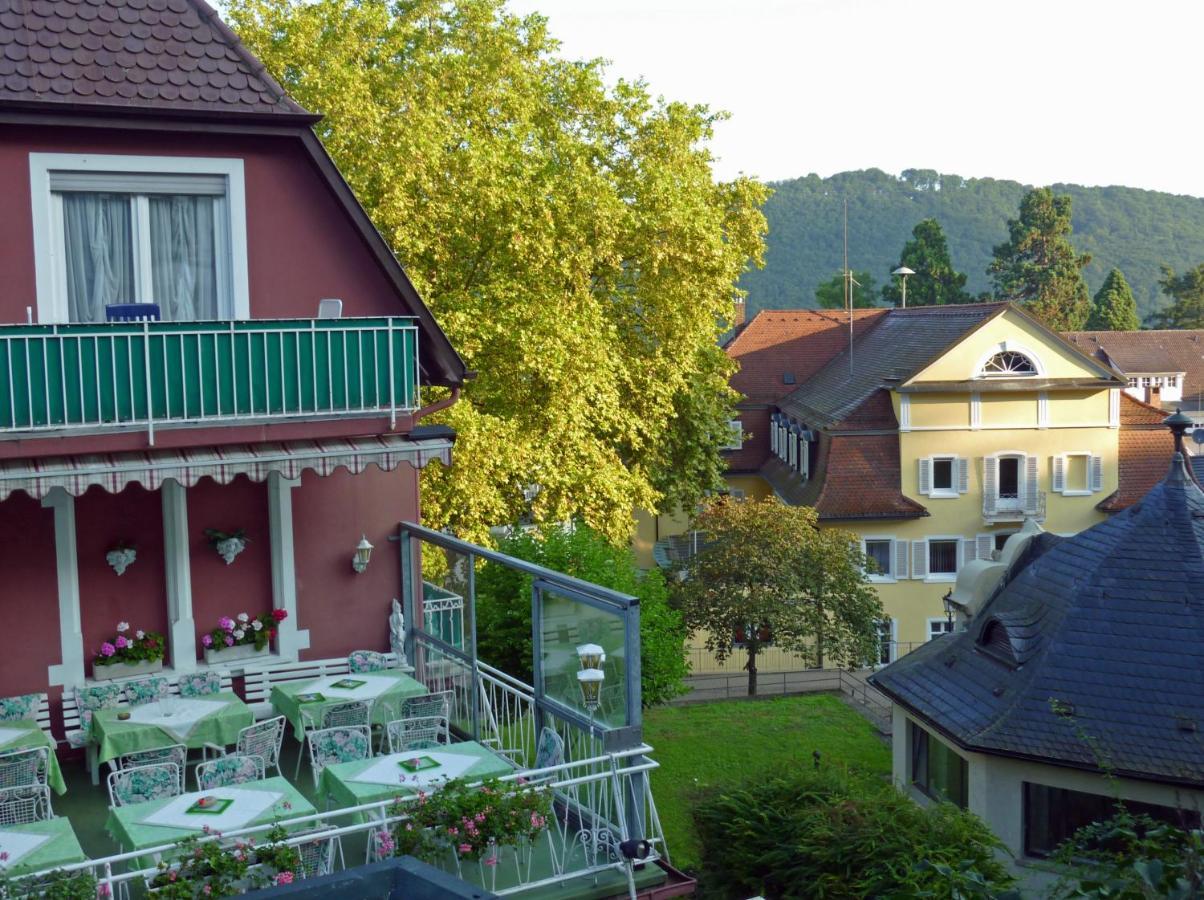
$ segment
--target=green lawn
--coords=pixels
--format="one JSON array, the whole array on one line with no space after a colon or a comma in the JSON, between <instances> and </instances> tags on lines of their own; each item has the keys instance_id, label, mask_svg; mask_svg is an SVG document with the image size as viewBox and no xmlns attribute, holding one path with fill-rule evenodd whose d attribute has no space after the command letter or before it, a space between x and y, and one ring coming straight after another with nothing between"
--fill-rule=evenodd
<instances>
[{"instance_id":1,"label":"green lawn","mask_svg":"<svg viewBox=\"0 0 1204 900\"><path fill-rule=\"evenodd\" d=\"M645 712L644 739L655 749L652 758L661 764L652 776L653 790L672 860L679 869L696 869L699 863L699 850L691 818L691 797L700 787L738 782L762 773L779 772L789 767L813 766L813 751L820 751L822 764L890 774L890 749L867 721L832 694L814 694L801 696L726 701L657 708Z\"/></svg>"}]
</instances>

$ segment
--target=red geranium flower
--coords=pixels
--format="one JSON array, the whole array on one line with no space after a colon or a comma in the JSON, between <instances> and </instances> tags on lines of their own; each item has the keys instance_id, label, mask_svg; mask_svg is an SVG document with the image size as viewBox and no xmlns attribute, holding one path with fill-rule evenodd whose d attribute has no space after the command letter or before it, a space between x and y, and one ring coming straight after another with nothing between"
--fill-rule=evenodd
<instances>
[{"instance_id":1,"label":"red geranium flower","mask_svg":"<svg viewBox=\"0 0 1204 900\"><path fill-rule=\"evenodd\" d=\"M278 623L288 617L288 612L283 609L274 609L271 614L273 619Z\"/></svg>"}]
</instances>

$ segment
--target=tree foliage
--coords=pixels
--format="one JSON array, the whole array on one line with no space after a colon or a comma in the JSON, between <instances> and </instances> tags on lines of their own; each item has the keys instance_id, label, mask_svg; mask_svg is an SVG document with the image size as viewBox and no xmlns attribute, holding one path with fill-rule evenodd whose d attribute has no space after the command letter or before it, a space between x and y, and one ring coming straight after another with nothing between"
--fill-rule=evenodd
<instances>
[{"instance_id":1,"label":"tree foliage","mask_svg":"<svg viewBox=\"0 0 1204 900\"><path fill-rule=\"evenodd\" d=\"M675 591L675 603L681 608L687 628L705 633L705 646L721 664L733 652L733 636L742 633L750 697L756 694L758 653L770 641L821 667L826 660L841 665L857 665L875 656L878 624L885 616L876 592L866 583L863 555L857 535L839 528L819 528L814 508L784 505L775 499L737 501L721 496L704 504L691 526L706 535L698 553L690 558Z\"/></svg>"},{"instance_id":2,"label":"tree foliage","mask_svg":"<svg viewBox=\"0 0 1204 900\"><path fill-rule=\"evenodd\" d=\"M1100 289L1094 296L1091 313L1085 327L1090 330L1130 331L1140 329L1141 325L1132 291L1122 272L1115 267L1109 273Z\"/></svg>"},{"instance_id":3,"label":"tree foliage","mask_svg":"<svg viewBox=\"0 0 1204 900\"><path fill-rule=\"evenodd\" d=\"M1017 302L1055 331L1077 330L1083 327L1090 313L1090 298L1082 270L1091 260L1090 254L1080 254L1069 241L1072 230L1072 201L1069 195L1056 195L1050 188L1038 188L1027 193L1020 203L1019 217L1008 221L1009 239L994 248L994 259L989 267L997 298Z\"/></svg>"},{"instance_id":4,"label":"tree foliage","mask_svg":"<svg viewBox=\"0 0 1204 900\"><path fill-rule=\"evenodd\" d=\"M847 309L845 277L839 272L817 286L815 294L816 307L823 309ZM868 271L858 271L853 273L853 278L856 284L852 285L854 308L868 308L877 306L877 291L873 277Z\"/></svg>"},{"instance_id":5,"label":"tree foliage","mask_svg":"<svg viewBox=\"0 0 1204 900\"><path fill-rule=\"evenodd\" d=\"M945 235L938 221L932 217L919 222L912 231L912 238L904 246L898 262L890 267L890 272L902 265L917 273L907 279L907 303L912 306L946 305L970 302L971 298L965 289L967 275L955 270L951 260ZM887 306L900 306L902 301L901 279L891 276L883 288L882 296Z\"/></svg>"},{"instance_id":6,"label":"tree foliage","mask_svg":"<svg viewBox=\"0 0 1204 900\"><path fill-rule=\"evenodd\" d=\"M702 106L656 100L642 82L608 82L602 62L564 60L542 17L510 15L501 0L230 0L228 11L241 38L303 105L325 116L318 135L476 377L459 402L438 418L460 432L454 467L424 469L424 519L481 541L491 525L515 521L527 510L523 487L541 486L531 514L541 522L579 517L614 539L629 536L633 507L658 508L695 498L718 482L724 467L719 452L734 397L727 385L731 367L716 342L731 317L738 275L762 257L766 188L747 178L715 183L708 146L718 114Z\"/></svg>"},{"instance_id":7,"label":"tree foliage","mask_svg":"<svg viewBox=\"0 0 1204 900\"><path fill-rule=\"evenodd\" d=\"M967 275L966 291L979 296L991 286L986 270L994 247L1007 238L1006 222L1015 212L1028 187L1015 181L987 178L968 178L927 170L908 170L899 175L872 169L837 174L823 179L815 175L777 182L763 209L770 225L764 269L745 272L739 283L748 293L748 316L766 308L809 308L815 305L815 288L842 266L842 200L848 199L850 265L876 273L890 272L917 221L935 217L945 232L951 257ZM1054 191L1073 197L1075 247L1093 258L1084 271L1092 292L1098 290L1111 268L1121 268L1130 282L1142 320L1168 304L1158 285L1163 262L1181 272L1204 260L1204 199L1117 186L1095 187L1055 184ZM908 279L909 304L916 279Z\"/></svg>"},{"instance_id":8,"label":"tree foliage","mask_svg":"<svg viewBox=\"0 0 1204 900\"><path fill-rule=\"evenodd\" d=\"M1152 317L1152 323L1161 328L1204 328L1204 262L1177 276L1172 268L1164 266L1162 278L1159 283L1163 291L1172 301L1170 306Z\"/></svg>"},{"instance_id":9,"label":"tree foliage","mask_svg":"<svg viewBox=\"0 0 1204 900\"><path fill-rule=\"evenodd\" d=\"M686 635L681 614L669 605L667 588L660 570L640 571L630 550L610 543L601 534L583 525L571 528L548 524L531 533L517 533L499 541L500 552L640 598L641 678L643 705L649 706L664 702L684 692L684 679L688 672L684 642ZM476 575L477 655L489 664L528 682L532 676L531 577L506 567L486 563Z\"/></svg>"},{"instance_id":10,"label":"tree foliage","mask_svg":"<svg viewBox=\"0 0 1204 900\"><path fill-rule=\"evenodd\" d=\"M978 818L947 803L921 807L882 779L800 768L784 773L772 773L743 784L717 787L703 793L696 804L694 818L702 844L704 896L724 897L811 898L923 897L956 899L1009 897L1012 880L996 856L998 841Z\"/></svg>"}]
</instances>

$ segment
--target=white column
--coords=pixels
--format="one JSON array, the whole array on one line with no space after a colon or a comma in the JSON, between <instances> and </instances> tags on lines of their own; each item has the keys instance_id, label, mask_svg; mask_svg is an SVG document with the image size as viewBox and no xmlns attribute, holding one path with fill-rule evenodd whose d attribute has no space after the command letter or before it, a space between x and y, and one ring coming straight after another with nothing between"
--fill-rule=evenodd
<instances>
[{"instance_id":1,"label":"white column","mask_svg":"<svg viewBox=\"0 0 1204 900\"><path fill-rule=\"evenodd\" d=\"M61 488L53 488L42 501L42 506L53 509L60 627L61 664L49 666L48 681L50 685L67 687L84 684L85 676L85 662L81 620L74 498Z\"/></svg>"},{"instance_id":2,"label":"white column","mask_svg":"<svg viewBox=\"0 0 1204 900\"><path fill-rule=\"evenodd\" d=\"M161 488L164 538L164 550L168 612L168 637L173 668L177 672L188 672L196 669L196 639L191 588L186 489L174 480L166 480Z\"/></svg>"},{"instance_id":3,"label":"white column","mask_svg":"<svg viewBox=\"0 0 1204 900\"><path fill-rule=\"evenodd\" d=\"M278 654L285 659L297 659L300 652L310 646L309 631L298 629L292 500L292 490L300 484L299 479L286 479L278 472L270 472L268 479L268 495L271 563L274 608L284 610L289 614L277 629Z\"/></svg>"}]
</instances>

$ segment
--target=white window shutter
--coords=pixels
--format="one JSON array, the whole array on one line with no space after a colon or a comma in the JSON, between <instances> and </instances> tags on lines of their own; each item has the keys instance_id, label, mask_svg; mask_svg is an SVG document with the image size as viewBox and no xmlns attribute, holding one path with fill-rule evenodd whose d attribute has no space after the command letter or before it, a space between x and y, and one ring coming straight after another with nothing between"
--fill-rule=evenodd
<instances>
[{"instance_id":1,"label":"white window shutter","mask_svg":"<svg viewBox=\"0 0 1204 900\"><path fill-rule=\"evenodd\" d=\"M800 458L799 469L804 480L809 480L810 475L809 468L809 452L810 442L806 440L800 440Z\"/></svg>"},{"instance_id":2,"label":"white window shutter","mask_svg":"<svg viewBox=\"0 0 1204 900\"><path fill-rule=\"evenodd\" d=\"M893 548L893 561L894 571L890 574L897 579L907 578L909 560L908 556L909 550L909 542L906 540L895 540Z\"/></svg>"},{"instance_id":3,"label":"white window shutter","mask_svg":"<svg viewBox=\"0 0 1204 900\"><path fill-rule=\"evenodd\" d=\"M983 490L990 509L994 509L998 494L997 486L998 482L998 459L994 456L986 456L984 460Z\"/></svg>"},{"instance_id":4,"label":"white window shutter","mask_svg":"<svg viewBox=\"0 0 1204 900\"><path fill-rule=\"evenodd\" d=\"M957 457L957 463L958 493L964 493L968 492L969 486L969 475L968 471L969 461L966 457Z\"/></svg>"},{"instance_id":5,"label":"white window shutter","mask_svg":"<svg viewBox=\"0 0 1204 900\"><path fill-rule=\"evenodd\" d=\"M931 490L931 458L921 458L918 460L919 468L919 474L918 478L919 484L919 493L923 495L929 495Z\"/></svg>"},{"instance_id":6,"label":"white window shutter","mask_svg":"<svg viewBox=\"0 0 1204 900\"><path fill-rule=\"evenodd\" d=\"M1025 458L1026 468L1026 474L1024 490L1024 507L1027 512L1036 513L1038 505L1038 456L1030 455Z\"/></svg>"},{"instance_id":7,"label":"white window shutter","mask_svg":"<svg viewBox=\"0 0 1204 900\"><path fill-rule=\"evenodd\" d=\"M976 559L977 557L977 544L975 539L971 538L961 539L961 562L959 568Z\"/></svg>"},{"instance_id":8,"label":"white window shutter","mask_svg":"<svg viewBox=\"0 0 1204 900\"><path fill-rule=\"evenodd\" d=\"M1103 486L1102 457L1094 455L1090 457L1090 487L1093 492L1098 492L1102 490Z\"/></svg>"},{"instance_id":9,"label":"white window shutter","mask_svg":"<svg viewBox=\"0 0 1204 900\"><path fill-rule=\"evenodd\" d=\"M1056 454L1053 458L1053 470L1051 490L1058 493L1065 491L1065 456Z\"/></svg>"},{"instance_id":10,"label":"white window shutter","mask_svg":"<svg viewBox=\"0 0 1204 900\"><path fill-rule=\"evenodd\" d=\"M922 579L927 577L928 571L928 547L927 540L919 540L911 542L912 554L912 564L911 577L915 579Z\"/></svg>"},{"instance_id":11,"label":"white window shutter","mask_svg":"<svg viewBox=\"0 0 1204 900\"><path fill-rule=\"evenodd\" d=\"M976 542L977 546L976 553L978 559L989 560L993 558L994 544L994 536L990 534L980 534L976 536Z\"/></svg>"}]
</instances>

